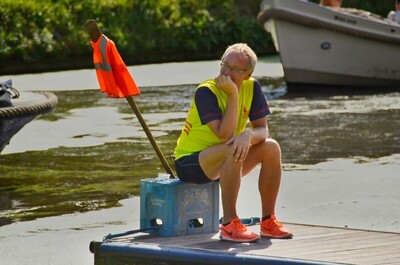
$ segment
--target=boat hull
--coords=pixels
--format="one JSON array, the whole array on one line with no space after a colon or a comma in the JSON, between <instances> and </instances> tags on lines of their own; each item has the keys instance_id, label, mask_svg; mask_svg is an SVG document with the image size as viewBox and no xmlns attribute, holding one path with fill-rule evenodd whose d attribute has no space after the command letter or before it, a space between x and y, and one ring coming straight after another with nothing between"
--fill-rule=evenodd
<instances>
[{"instance_id":1,"label":"boat hull","mask_svg":"<svg viewBox=\"0 0 400 265\"><path fill-rule=\"evenodd\" d=\"M11 138L27 124L39 116L46 113L53 111L58 101L56 96L50 92L36 93L29 92L22 94L20 98L13 100L13 106L4 108L0 108L0 152L10 143Z\"/></svg>"},{"instance_id":2,"label":"boat hull","mask_svg":"<svg viewBox=\"0 0 400 265\"><path fill-rule=\"evenodd\" d=\"M272 0L265 0L258 18L261 25L271 34L276 48L279 53L284 71L285 80L289 86L304 85L315 85L365 87L398 87L400 78L400 65L397 61L400 55L400 27L372 17L368 17L363 13L356 15L327 8L308 2L293 0L282 1Z\"/></svg>"},{"instance_id":3,"label":"boat hull","mask_svg":"<svg viewBox=\"0 0 400 265\"><path fill-rule=\"evenodd\" d=\"M37 117L36 115L31 115L27 116L9 119L4 119L0 120L0 152L4 149L9 142L12 137L19 131L28 123Z\"/></svg>"}]
</instances>

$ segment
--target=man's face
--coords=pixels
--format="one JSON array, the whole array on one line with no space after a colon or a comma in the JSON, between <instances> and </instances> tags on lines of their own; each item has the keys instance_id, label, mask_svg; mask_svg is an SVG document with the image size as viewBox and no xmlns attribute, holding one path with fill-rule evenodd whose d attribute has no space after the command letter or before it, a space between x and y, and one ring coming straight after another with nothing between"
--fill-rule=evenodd
<instances>
[{"instance_id":1,"label":"man's face","mask_svg":"<svg viewBox=\"0 0 400 265\"><path fill-rule=\"evenodd\" d=\"M221 65L220 74L230 76L232 80L236 85L239 89L244 80L248 79L251 75L247 70L248 58L241 56L235 52L234 51L227 54L227 55L221 63Z\"/></svg>"}]
</instances>

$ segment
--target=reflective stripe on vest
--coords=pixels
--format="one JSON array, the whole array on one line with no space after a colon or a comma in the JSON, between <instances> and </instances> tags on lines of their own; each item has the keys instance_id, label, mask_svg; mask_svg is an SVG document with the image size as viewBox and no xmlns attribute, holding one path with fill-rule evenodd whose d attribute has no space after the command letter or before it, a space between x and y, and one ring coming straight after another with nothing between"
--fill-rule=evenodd
<instances>
[{"instance_id":1,"label":"reflective stripe on vest","mask_svg":"<svg viewBox=\"0 0 400 265\"><path fill-rule=\"evenodd\" d=\"M100 63L95 63L94 66L96 70L103 70L109 72L113 71L112 70L111 66L108 62L107 64L106 54L107 44L108 41L106 37L102 36L101 35L100 45L100 49L102 60L102 62Z\"/></svg>"}]
</instances>

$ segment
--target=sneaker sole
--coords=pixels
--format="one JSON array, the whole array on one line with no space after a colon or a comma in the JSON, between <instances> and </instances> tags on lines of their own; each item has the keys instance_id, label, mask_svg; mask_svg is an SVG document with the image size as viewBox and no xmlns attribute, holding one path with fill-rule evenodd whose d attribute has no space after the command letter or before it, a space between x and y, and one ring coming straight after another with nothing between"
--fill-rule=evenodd
<instances>
[{"instance_id":1,"label":"sneaker sole","mask_svg":"<svg viewBox=\"0 0 400 265\"><path fill-rule=\"evenodd\" d=\"M262 232L260 232L260 235L264 237L272 238L277 239L290 239L294 236L292 235L294 234L290 233L280 236L273 235L269 234L266 234Z\"/></svg>"},{"instance_id":2,"label":"sneaker sole","mask_svg":"<svg viewBox=\"0 0 400 265\"><path fill-rule=\"evenodd\" d=\"M259 237L258 237L254 239L237 239L226 237L224 237L221 235L219 236L220 240L231 241L231 242L244 243L248 243L257 241L261 238Z\"/></svg>"}]
</instances>

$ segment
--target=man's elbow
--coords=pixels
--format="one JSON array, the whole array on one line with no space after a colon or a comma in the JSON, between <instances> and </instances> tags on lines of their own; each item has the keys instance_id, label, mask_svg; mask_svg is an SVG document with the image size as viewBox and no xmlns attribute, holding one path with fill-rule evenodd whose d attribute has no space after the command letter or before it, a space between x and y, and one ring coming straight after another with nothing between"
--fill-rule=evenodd
<instances>
[{"instance_id":1,"label":"man's elbow","mask_svg":"<svg viewBox=\"0 0 400 265\"><path fill-rule=\"evenodd\" d=\"M234 136L233 133L220 133L217 135L218 137L221 141L222 142L226 142L232 138Z\"/></svg>"}]
</instances>

